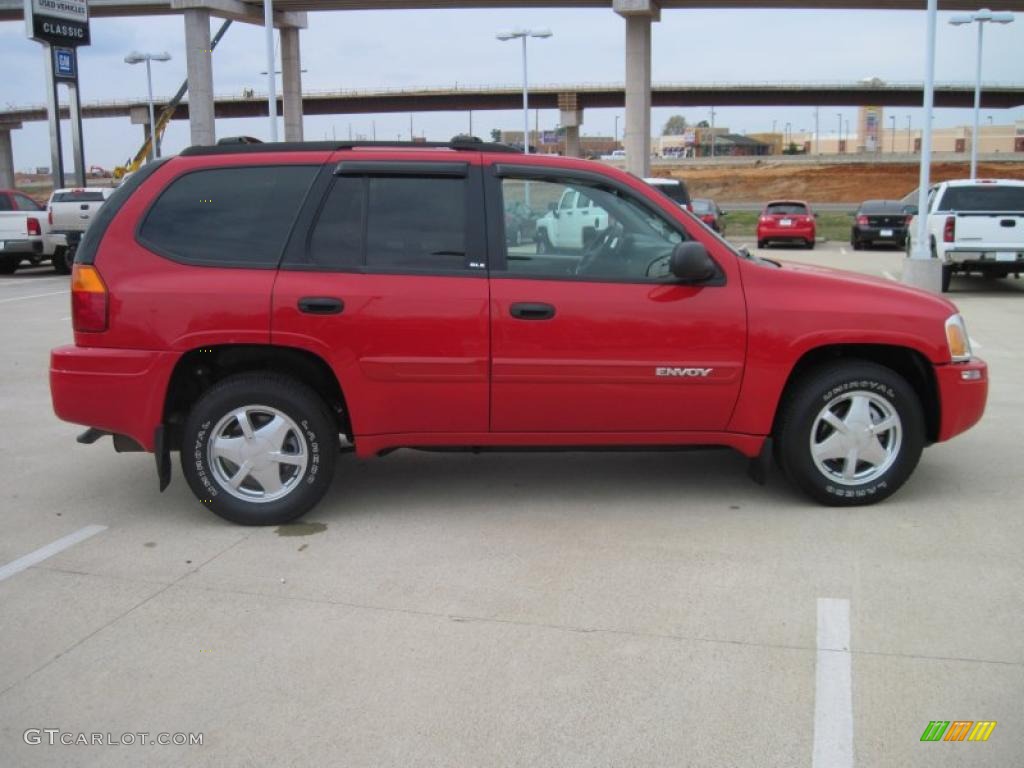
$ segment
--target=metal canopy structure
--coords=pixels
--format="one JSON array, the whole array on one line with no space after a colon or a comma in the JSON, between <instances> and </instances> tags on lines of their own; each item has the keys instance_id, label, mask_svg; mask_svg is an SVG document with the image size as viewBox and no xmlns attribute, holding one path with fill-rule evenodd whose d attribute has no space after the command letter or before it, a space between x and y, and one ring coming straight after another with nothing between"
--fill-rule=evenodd
<instances>
[{"instance_id":1,"label":"metal canopy structure","mask_svg":"<svg viewBox=\"0 0 1024 768\"><path fill-rule=\"evenodd\" d=\"M274 7L280 11L396 10L426 9L593 8L612 9L612 0L275 0ZM891 10L924 11L926 4L924 0L841 0L830 2L818 0L664 0L656 4L663 10L713 9L866 10ZM201 4L177 0L89 0L90 13L92 18L172 14ZM982 4L994 11L1024 11L1024 0L991 0L981 3L977 0L940 0L939 9L943 11L974 11ZM250 0L212 0L201 5L220 11L217 15L231 18L259 17L263 3ZM0 21L22 19L23 0L0 0Z\"/></svg>"}]
</instances>

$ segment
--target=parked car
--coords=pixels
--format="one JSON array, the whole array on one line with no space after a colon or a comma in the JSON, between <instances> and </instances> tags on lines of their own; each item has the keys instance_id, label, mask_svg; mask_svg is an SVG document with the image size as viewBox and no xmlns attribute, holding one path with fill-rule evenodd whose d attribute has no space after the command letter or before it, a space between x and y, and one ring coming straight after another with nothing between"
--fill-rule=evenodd
<instances>
[{"instance_id":1,"label":"parked car","mask_svg":"<svg viewBox=\"0 0 1024 768\"><path fill-rule=\"evenodd\" d=\"M713 230L723 236L725 235L725 220L726 212L722 211L714 200L697 198L692 200L691 207L692 212Z\"/></svg>"},{"instance_id":2,"label":"parked car","mask_svg":"<svg viewBox=\"0 0 1024 768\"><path fill-rule=\"evenodd\" d=\"M535 240L537 253L542 254L565 250L578 251L583 249L597 234L608 226L608 213L593 201L593 197L584 189L569 186L562 190L557 203L551 202L547 213L536 222Z\"/></svg>"},{"instance_id":3,"label":"parked car","mask_svg":"<svg viewBox=\"0 0 1024 768\"><path fill-rule=\"evenodd\" d=\"M851 230L850 242L855 251L881 244L904 246L907 234L907 225L911 217L908 212L913 209L900 200L867 200L860 205L855 214L855 220Z\"/></svg>"},{"instance_id":4,"label":"parked car","mask_svg":"<svg viewBox=\"0 0 1024 768\"><path fill-rule=\"evenodd\" d=\"M69 273L74 259L74 255L81 237L95 214L114 190L108 187L92 187L90 188L69 188L53 190L46 207L51 234L63 236L66 247L64 254L65 264L60 266Z\"/></svg>"},{"instance_id":5,"label":"parked car","mask_svg":"<svg viewBox=\"0 0 1024 768\"><path fill-rule=\"evenodd\" d=\"M626 157L626 150L618 149L612 151L609 153L601 155L600 159L604 161L624 161Z\"/></svg>"},{"instance_id":6,"label":"parked car","mask_svg":"<svg viewBox=\"0 0 1024 768\"><path fill-rule=\"evenodd\" d=\"M87 426L80 443L112 435L116 449L154 452L161 490L171 481L171 452L179 451L181 471L199 501L218 515L242 524L280 524L314 507L331 485L342 435L360 458L383 456L398 448L466 450L727 446L752 459L753 476L761 478L772 455L795 484L821 503L846 506L876 502L896 492L917 465L923 447L965 431L982 417L987 394L987 366L973 355L964 322L950 301L891 281L760 259L734 248L639 179L601 163L508 153L502 145L472 144L362 149L354 142L195 147L139 169L101 208L79 246L72 281L73 345L53 349L49 371L54 409L61 419ZM581 193L599 211L597 235L572 255L512 251L506 244L502 201L528 181L537 200L564 199L575 217Z\"/></svg>"},{"instance_id":7,"label":"parked car","mask_svg":"<svg viewBox=\"0 0 1024 768\"><path fill-rule=\"evenodd\" d=\"M682 180L677 178L657 177L644 178L644 181L668 197L679 206L687 210L692 210L691 199L687 184Z\"/></svg>"},{"instance_id":8,"label":"parked car","mask_svg":"<svg viewBox=\"0 0 1024 768\"><path fill-rule=\"evenodd\" d=\"M0 189L0 274L13 274L24 260L34 266L46 260L53 260L57 272L66 272L66 265L63 258L63 242L58 238L51 235L44 207L28 196L16 190ZM60 258L54 258L55 252Z\"/></svg>"},{"instance_id":9,"label":"parked car","mask_svg":"<svg viewBox=\"0 0 1024 768\"><path fill-rule=\"evenodd\" d=\"M505 202L505 232L506 242L511 245L520 245L525 242L534 241L536 234L537 216L524 201Z\"/></svg>"},{"instance_id":10,"label":"parked car","mask_svg":"<svg viewBox=\"0 0 1024 768\"><path fill-rule=\"evenodd\" d=\"M767 203L759 218L757 226L757 239L758 247L764 249L769 243L776 242L799 243L812 250L815 246L816 236L816 215L806 202L798 201L780 200Z\"/></svg>"},{"instance_id":11,"label":"parked car","mask_svg":"<svg viewBox=\"0 0 1024 768\"><path fill-rule=\"evenodd\" d=\"M1019 276L1024 269L1024 180L949 180L932 187L927 198L927 227L931 256L942 261L942 291L949 291L952 274L978 274L991 277ZM907 254L914 254L916 232L916 216L908 224Z\"/></svg>"}]
</instances>

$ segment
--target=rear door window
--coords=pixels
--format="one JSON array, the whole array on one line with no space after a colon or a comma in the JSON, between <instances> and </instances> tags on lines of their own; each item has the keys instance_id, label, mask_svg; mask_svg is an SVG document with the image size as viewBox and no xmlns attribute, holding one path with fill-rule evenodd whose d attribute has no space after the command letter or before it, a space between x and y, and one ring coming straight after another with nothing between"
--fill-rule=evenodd
<instances>
[{"instance_id":1,"label":"rear door window","mask_svg":"<svg viewBox=\"0 0 1024 768\"><path fill-rule=\"evenodd\" d=\"M32 212L38 212L44 209L40 205L30 198L24 195L16 194L14 197L18 210Z\"/></svg>"},{"instance_id":2,"label":"rear door window","mask_svg":"<svg viewBox=\"0 0 1024 768\"><path fill-rule=\"evenodd\" d=\"M139 231L139 240L152 250L174 260L201 265L265 268L276 267L292 227L295 217L318 168L312 164L283 166L230 167L202 170L188 173L175 179L151 207Z\"/></svg>"}]
</instances>

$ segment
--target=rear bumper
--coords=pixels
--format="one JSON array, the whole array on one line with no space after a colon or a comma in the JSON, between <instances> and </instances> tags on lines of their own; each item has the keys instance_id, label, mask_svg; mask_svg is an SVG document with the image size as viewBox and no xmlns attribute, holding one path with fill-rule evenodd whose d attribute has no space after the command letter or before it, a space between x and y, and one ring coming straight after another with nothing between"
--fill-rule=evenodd
<instances>
[{"instance_id":1,"label":"rear bumper","mask_svg":"<svg viewBox=\"0 0 1024 768\"><path fill-rule=\"evenodd\" d=\"M907 232L904 227L894 227L890 228L882 227L867 227L855 229L855 237L861 241L898 243L901 244L906 241ZM891 233L886 235L883 232Z\"/></svg>"},{"instance_id":2,"label":"rear bumper","mask_svg":"<svg viewBox=\"0 0 1024 768\"><path fill-rule=\"evenodd\" d=\"M811 228L786 227L786 228L771 227L769 228L757 228L757 240L814 240L816 236L816 230Z\"/></svg>"},{"instance_id":3,"label":"rear bumper","mask_svg":"<svg viewBox=\"0 0 1024 768\"><path fill-rule=\"evenodd\" d=\"M987 246L983 248L947 247L944 252L944 259L947 263L981 271L990 269L1014 271L1024 269L1024 248L1018 245L1001 247L995 246Z\"/></svg>"},{"instance_id":4,"label":"rear bumper","mask_svg":"<svg viewBox=\"0 0 1024 768\"><path fill-rule=\"evenodd\" d=\"M41 239L19 239L9 240L2 240L3 246L0 250L0 255L23 255L40 254L43 250L43 245Z\"/></svg>"},{"instance_id":5,"label":"rear bumper","mask_svg":"<svg viewBox=\"0 0 1024 768\"><path fill-rule=\"evenodd\" d=\"M165 392L176 358L174 353L143 350L133 350L64 346L51 351L50 381L52 402L55 413L62 420L130 437L148 451L154 451L156 429L162 424Z\"/></svg>"},{"instance_id":6,"label":"rear bumper","mask_svg":"<svg viewBox=\"0 0 1024 768\"><path fill-rule=\"evenodd\" d=\"M988 387L988 373L987 364L982 360L975 358L966 363L952 364L936 366L935 370L939 393L940 409L940 420L938 441L945 441L965 431L977 423L983 415L987 399Z\"/></svg>"}]
</instances>

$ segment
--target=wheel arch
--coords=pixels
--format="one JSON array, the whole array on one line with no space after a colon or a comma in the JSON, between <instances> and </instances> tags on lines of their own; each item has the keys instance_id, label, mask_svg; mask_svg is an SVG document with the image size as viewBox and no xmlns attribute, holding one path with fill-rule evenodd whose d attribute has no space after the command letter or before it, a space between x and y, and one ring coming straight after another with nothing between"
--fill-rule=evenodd
<instances>
[{"instance_id":1,"label":"wheel arch","mask_svg":"<svg viewBox=\"0 0 1024 768\"><path fill-rule=\"evenodd\" d=\"M822 365L840 360L851 360L871 362L890 369L902 376L918 395L925 420L927 444L938 441L940 425L940 405L938 393L938 386L932 366L922 353L910 347L880 344L836 344L816 347L807 351L799 358L790 371L777 403L771 432L776 432L783 409L791 393L809 371Z\"/></svg>"},{"instance_id":2,"label":"wheel arch","mask_svg":"<svg viewBox=\"0 0 1024 768\"><path fill-rule=\"evenodd\" d=\"M336 418L339 432L352 436L352 428L345 396L340 383L331 366L320 356L310 351L293 347L257 344L229 344L192 349L182 354L171 373L164 399L163 418L170 450L180 449L182 427L191 408L207 390L218 382L232 375L251 372L273 372L301 381L322 397Z\"/></svg>"}]
</instances>

